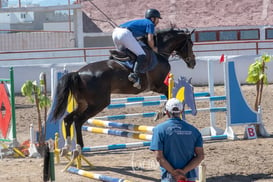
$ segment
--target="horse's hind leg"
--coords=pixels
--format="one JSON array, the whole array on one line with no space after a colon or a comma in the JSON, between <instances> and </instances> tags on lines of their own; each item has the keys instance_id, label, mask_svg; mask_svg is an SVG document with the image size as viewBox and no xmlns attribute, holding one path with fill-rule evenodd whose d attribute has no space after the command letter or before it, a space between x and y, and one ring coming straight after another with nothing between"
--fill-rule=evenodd
<instances>
[{"instance_id":1,"label":"horse's hind leg","mask_svg":"<svg viewBox=\"0 0 273 182\"><path fill-rule=\"evenodd\" d=\"M108 105L109 105L110 101L109 102L105 102L104 103L102 99L100 103L99 101L98 103L93 105L89 105L87 109L83 112L81 114L77 114L75 118L74 119L76 120L74 120L77 139L77 144L79 144L83 149L84 145L82 134L82 127L85 122L90 118L94 116L101 111ZM103 103L103 106L102 104Z\"/></svg>"},{"instance_id":2,"label":"horse's hind leg","mask_svg":"<svg viewBox=\"0 0 273 182\"><path fill-rule=\"evenodd\" d=\"M76 143L80 145L82 149L84 145L84 144L82 136L82 125L90 118L94 116L101 111L108 105L110 104L110 94L104 93L103 96L105 97L90 97L89 100L78 100L78 105L76 109L64 118L66 134L66 139L64 148L65 150L70 149L68 144L71 144L71 140L70 129L73 122L74 122L76 132L76 139L77 139Z\"/></svg>"},{"instance_id":3,"label":"horse's hind leg","mask_svg":"<svg viewBox=\"0 0 273 182\"><path fill-rule=\"evenodd\" d=\"M71 134L70 132L71 126L74 120L75 112L74 110L73 112L69 113L64 119L65 131L65 135L67 136L64 136L65 140L65 142L64 146L61 151L61 156L62 156L66 155L69 151L71 147Z\"/></svg>"}]
</instances>

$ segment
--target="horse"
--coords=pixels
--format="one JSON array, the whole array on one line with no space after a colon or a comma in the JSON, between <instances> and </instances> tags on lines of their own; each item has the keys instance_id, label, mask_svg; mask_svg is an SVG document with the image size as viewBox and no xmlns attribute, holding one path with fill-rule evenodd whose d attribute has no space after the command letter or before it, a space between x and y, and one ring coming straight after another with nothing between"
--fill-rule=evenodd
<instances>
[{"instance_id":1,"label":"horse","mask_svg":"<svg viewBox=\"0 0 273 182\"><path fill-rule=\"evenodd\" d=\"M64 148L68 148L71 143L70 132L70 128L73 122L75 127L76 135L76 143L80 145L83 149L84 145L82 134L82 125L90 118L97 114L110 104L111 94L138 94L145 91L151 91L168 96L168 87L164 84L164 80L170 70L169 57L174 55L182 58L187 65L188 68L193 69L196 63L194 54L192 49L193 45L191 38L192 32L186 31L179 29L172 28L161 30L156 32L156 41L158 49L158 53L154 53L157 59L157 63L154 68L141 75L141 89L135 88L132 83L128 80L128 76L132 70L119 61L112 59L104 60L87 64L77 71L65 74L58 82L54 99L56 102L53 112L53 119L56 121L63 117L64 119L66 135L65 144ZM71 94L77 103L77 107L70 113L64 116L70 94Z\"/></svg>"}]
</instances>

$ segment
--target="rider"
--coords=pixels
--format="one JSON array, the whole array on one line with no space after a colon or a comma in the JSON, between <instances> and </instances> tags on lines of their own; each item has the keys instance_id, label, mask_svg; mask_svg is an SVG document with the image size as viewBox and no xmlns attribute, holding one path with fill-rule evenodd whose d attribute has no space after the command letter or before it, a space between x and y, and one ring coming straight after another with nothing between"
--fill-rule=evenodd
<instances>
[{"instance_id":1,"label":"rider","mask_svg":"<svg viewBox=\"0 0 273 182\"><path fill-rule=\"evenodd\" d=\"M161 16L159 11L155 9L148 9L145 14L145 18L141 19L133 20L126 22L115 28L112 35L112 38L116 48L121 51L125 50L126 48L133 52L136 56L137 56L135 65L133 71L135 72L129 74L128 79L134 83L133 87L141 88L139 75L142 68L143 63L145 60L146 56L145 52L137 41L138 38L145 36L147 36L148 42L149 47L154 51L157 52L157 47L155 47L154 40L153 36L155 32L155 26L159 23L159 19L161 19Z\"/></svg>"}]
</instances>

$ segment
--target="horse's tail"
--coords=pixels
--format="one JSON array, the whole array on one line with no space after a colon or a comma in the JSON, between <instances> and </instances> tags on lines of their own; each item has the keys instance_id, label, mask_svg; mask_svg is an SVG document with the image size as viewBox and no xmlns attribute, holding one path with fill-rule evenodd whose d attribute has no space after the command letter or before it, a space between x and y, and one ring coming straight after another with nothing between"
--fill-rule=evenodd
<instances>
[{"instance_id":1,"label":"horse's tail","mask_svg":"<svg viewBox=\"0 0 273 182\"><path fill-rule=\"evenodd\" d=\"M78 73L76 72L72 72L63 76L59 81L57 86L56 91L54 98L54 104L55 104L53 112L53 118L54 120L58 119L64 115L68 104L69 93L70 94L75 97L74 91L76 87L77 88L78 88L78 84L80 80L80 77Z\"/></svg>"}]
</instances>

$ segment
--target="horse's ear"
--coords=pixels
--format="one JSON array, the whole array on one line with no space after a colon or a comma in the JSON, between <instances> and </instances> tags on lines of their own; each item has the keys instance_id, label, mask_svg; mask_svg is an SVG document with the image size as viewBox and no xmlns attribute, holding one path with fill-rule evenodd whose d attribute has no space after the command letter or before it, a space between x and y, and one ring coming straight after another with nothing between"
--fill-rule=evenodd
<instances>
[{"instance_id":1,"label":"horse's ear","mask_svg":"<svg viewBox=\"0 0 273 182\"><path fill-rule=\"evenodd\" d=\"M177 27L175 23L171 22L170 21L170 25L171 29L175 29Z\"/></svg>"},{"instance_id":2,"label":"horse's ear","mask_svg":"<svg viewBox=\"0 0 273 182\"><path fill-rule=\"evenodd\" d=\"M195 31L195 29L193 29L190 34L192 35Z\"/></svg>"}]
</instances>

